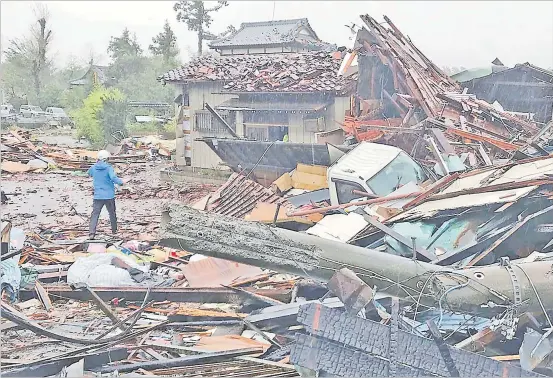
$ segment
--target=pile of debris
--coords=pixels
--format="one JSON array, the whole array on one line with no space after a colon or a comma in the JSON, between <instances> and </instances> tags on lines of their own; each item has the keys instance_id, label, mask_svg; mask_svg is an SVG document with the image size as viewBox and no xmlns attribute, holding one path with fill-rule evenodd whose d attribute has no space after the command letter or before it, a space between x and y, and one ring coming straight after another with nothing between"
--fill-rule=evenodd
<instances>
[{"instance_id":1,"label":"pile of debris","mask_svg":"<svg viewBox=\"0 0 553 378\"><path fill-rule=\"evenodd\" d=\"M548 155L536 142L543 136L541 130L545 126L530 121L516 113L504 111L499 103L490 104L470 94L437 67L385 16L386 27L369 16L360 16L366 25L357 33L356 48L352 54L357 56L358 70L357 99L353 117L347 117L345 123L341 125L345 132L356 141L371 141L389 144L403 148L420 144L419 140L424 136L424 144L446 139L450 145L447 154L473 151L475 157L471 157L471 167L491 165L493 160L509 157L515 150L523 157ZM446 136L427 135L428 128L439 129ZM411 154L422 159L420 148ZM351 56L347 58L347 64L353 63ZM388 84L383 86L378 84L382 81Z\"/></svg>"},{"instance_id":2,"label":"pile of debris","mask_svg":"<svg viewBox=\"0 0 553 378\"><path fill-rule=\"evenodd\" d=\"M87 171L97 160L97 151L73 148L69 149L43 143L38 146L31 141L31 132L21 130L10 130L10 132L1 134L2 161L1 166L2 171L9 173L35 172L39 173L48 170L77 171ZM112 153L111 163L118 167L132 164L143 163L149 160L160 158L169 159L175 148L175 143L163 141L156 137L150 136L148 137L123 139L118 146L107 145L106 149Z\"/></svg>"}]
</instances>

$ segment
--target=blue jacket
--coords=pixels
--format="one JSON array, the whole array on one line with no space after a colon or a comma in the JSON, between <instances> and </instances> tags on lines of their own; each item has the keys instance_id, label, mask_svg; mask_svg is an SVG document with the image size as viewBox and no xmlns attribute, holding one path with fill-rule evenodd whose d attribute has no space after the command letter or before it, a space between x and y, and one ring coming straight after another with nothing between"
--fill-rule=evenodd
<instances>
[{"instance_id":1,"label":"blue jacket","mask_svg":"<svg viewBox=\"0 0 553 378\"><path fill-rule=\"evenodd\" d=\"M93 178L94 194L94 199L103 200L115 198L115 184L123 185L123 181L115 174L113 167L104 161L99 160L88 171L88 175Z\"/></svg>"}]
</instances>

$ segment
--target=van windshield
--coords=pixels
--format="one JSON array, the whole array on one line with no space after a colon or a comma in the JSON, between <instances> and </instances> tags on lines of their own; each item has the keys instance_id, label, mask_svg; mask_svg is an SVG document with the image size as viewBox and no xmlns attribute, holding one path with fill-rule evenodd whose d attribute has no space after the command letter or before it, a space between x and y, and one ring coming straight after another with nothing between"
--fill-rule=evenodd
<instances>
[{"instance_id":1,"label":"van windshield","mask_svg":"<svg viewBox=\"0 0 553 378\"><path fill-rule=\"evenodd\" d=\"M411 182L419 184L425 181L427 177L421 167L404 152L402 152L384 168L374 176L367 181L367 184L374 194L380 196L384 196L391 193L401 186Z\"/></svg>"}]
</instances>

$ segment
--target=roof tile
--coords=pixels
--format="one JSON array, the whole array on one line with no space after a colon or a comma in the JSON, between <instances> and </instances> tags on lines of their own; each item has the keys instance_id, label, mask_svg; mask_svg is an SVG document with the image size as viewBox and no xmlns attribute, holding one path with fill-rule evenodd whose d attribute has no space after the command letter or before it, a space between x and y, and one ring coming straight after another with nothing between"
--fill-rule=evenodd
<instances>
[{"instance_id":1,"label":"roof tile","mask_svg":"<svg viewBox=\"0 0 553 378\"><path fill-rule=\"evenodd\" d=\"M205 56L197 58L179 68L168 71L157 79L167 82L204 81L223 81L225 91L234 92L335 92L339 94L350 93L354 88L357 76L346 77L337 75L342 59L329 52L309 52L307 53L297 53L258 55L214 56Z\"/></svg>"}]
</instances>

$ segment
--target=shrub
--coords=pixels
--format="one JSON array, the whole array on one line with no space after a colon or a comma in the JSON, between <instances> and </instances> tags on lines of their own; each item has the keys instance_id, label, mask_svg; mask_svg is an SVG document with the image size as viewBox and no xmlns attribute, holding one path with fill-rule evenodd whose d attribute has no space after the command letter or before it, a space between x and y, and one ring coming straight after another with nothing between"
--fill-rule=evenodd
<instances>
[{"instance_id":1,"label":"shrub","mask_svg":"<svg viewBox=\"0 0 553 378\"><path fill-rule=\"evenodd\" d=\"M105 146L107 139L111 130L107 130L105 119L107 115L103 114L105 103L114 101L119 102L124 102L124 95L118 89L112 88L107 89L101 86L96 86L83 102L82 107L70 113L75 123L78 137L84 137L89 140L93 147L98 148ZM124 126L125 116L123 113L123 124Z\"/></svg>"}]
</instances>

